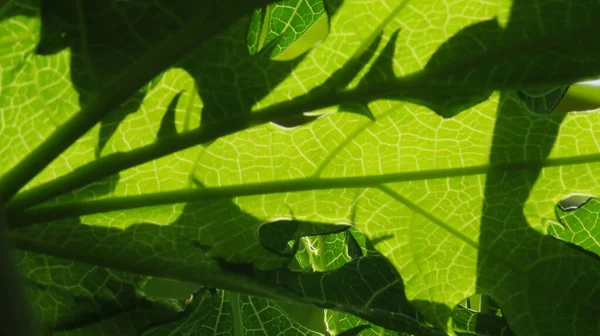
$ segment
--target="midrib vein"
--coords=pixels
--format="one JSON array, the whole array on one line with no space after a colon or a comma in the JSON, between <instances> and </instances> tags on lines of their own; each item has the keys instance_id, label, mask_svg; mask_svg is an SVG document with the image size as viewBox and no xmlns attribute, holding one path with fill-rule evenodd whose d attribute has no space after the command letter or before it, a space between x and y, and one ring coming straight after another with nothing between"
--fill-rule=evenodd
<instances>
[{"instance_id":1,"label":"midrib vein","mask_svg":"<svg viewBox=\"0 0 600 336\"><path fill-rule=\"evenodd\" d=\"M487 174L491 171L500 171L504 172L526 170L532 168L547 168L600 162L600 153L587 155L539 160L530 160L507 163L479 165L468 167L394 173L365 176L322 178L308 177L283 181L272 181L246 184L162 192L131 196L122 196L90 201L73 201L50 205L37 206L21 212L9 213L8 216L19 220L10 221L14 226L49 221L59 219L112 211L168 204L190 202L247 196L316 190L356 188L368 188L390 183L448 178Z\"/></svg>"}]
</instances>

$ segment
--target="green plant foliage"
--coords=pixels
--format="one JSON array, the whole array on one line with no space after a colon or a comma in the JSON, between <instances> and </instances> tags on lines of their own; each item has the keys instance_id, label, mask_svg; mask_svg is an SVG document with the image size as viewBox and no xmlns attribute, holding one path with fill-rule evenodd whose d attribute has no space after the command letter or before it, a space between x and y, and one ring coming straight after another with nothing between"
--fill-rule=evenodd
<instances>
[{"instance_id":1,"label":"green plant foliage","mask_svg":"<svg viewBox=\"0 0 600 336\"><path fill-rule=\"evenodd\" d=\"M41 322L43 330L52 331L52 335L129 335L138 334L151 325L175 319L182 307L175 302L154 300L144 297L139 290L144 281L143 277L101 268L31 252L23 252L18 255L17 260L20 272L27 275L25 285L35 314Z\"/></svg>"},{"instance_id":2,"label":"green plant foliage","mask_svg":"<svg viewBox=\"0 0 600 336\"><path fill-rule=\"evenodd\" d=\"M324 334L309 329L296 322L283 310L276 304L270 300L246 295L229 295L225 292L202 289L196 292L187 307L177 320L150 329L141 335L148 336L177 335L233 335L236 329L243 335L306 335L315 336Z\"/></svg>"},{"instance_id":3,"label":"green plant foliage","mask_svg":"<svg viewBox=\"0 0 600 336\"><path fill-rule=\"evenodd\" d=\"M563 98L569 88L568 86L563 86L555 88L532 90L523 90L519 91L519 96L525 103L531 112L541 114L547 114L552 113Z\"/></svg>"},{"instance_id":4,"label":"green plant foliage","mask_svg":"<svg viewBox=\"0 0 600 336\"><path fill-rule=\"evenodd\" d=\"M556 209L556 204L570 194L599 195L600 112L572 113L561 104L571 91L581 101L594 101L595 95L571 84L600 75L599 4L596 0L535 1L285 0L225 1L11 0L0 4L0 203L18 253L18 264L34 311L44 328L53 334L244 335L376 335L439 335L467 333L486 335L598 335L600 265L597 261L594 227L598 202L594 199L575 211ZM150 276L195 283L218 291L198 290L190 302L145 296L144 285ZM310 305L325 319L324 331L308 325L277 302ZM466 298L480 293L498 303L502 317L459 307Z\"/></svg>"},{"instance_id":5,"label":"green plant foliage","mask_svg":"<svg viewBox=\"0 0 600 336\"><path fill-rule=\"evenodd\" d=\"M185 309L180 315L177 320L147 329L141 336L151 336L180 335L190 336L195 335L221 335L225 336L233 334L234 324L232 310L231 306L224 296L223 291L215 292L203 288L195 293Z\"/></svg>"},{"instance_id":6,"label":"green plant foliage","mask_svg":"<svg viewBox=\"0 0 600 336\"><path fill-rule=\"evenodd\" d=\"M328 33L328 18L323 0L283 0L254 11L250 24L247 41L250 54L254 55L266 46L270 53L270 58L276 60L291 60L305 52L315 45L324 40Z\"/></svg>"},{"instance_id":7,"label":"green plant foliage","mask_svg":"<svg viewBox=\"0 0 600 336\"><path fill-rule=\"evenodd\" d=\"M597 255L600 255L600 245L598 241L600 238L600 227L598 224L600 209L600 201L596 198L591 198L589 195L579 199L584 201L580 205L574 206L571 209L563 210L559 204L556 209L557 217L560 222L551 222L548 228L550 234L562 240L576 245Z\"/></svg>"},{"instance_id":8,"label":"green plant foliage","mask_svg":"<svg viewBox=\"0 0 600 336\"><path fill-rule=\"evenodd\" d=\"M514 335L504 319L493 314L477 312L477 311L460 306L458 306L453 312L454 329L470 335L491 335L512 336Z\"/></svg>"}]
</instances>

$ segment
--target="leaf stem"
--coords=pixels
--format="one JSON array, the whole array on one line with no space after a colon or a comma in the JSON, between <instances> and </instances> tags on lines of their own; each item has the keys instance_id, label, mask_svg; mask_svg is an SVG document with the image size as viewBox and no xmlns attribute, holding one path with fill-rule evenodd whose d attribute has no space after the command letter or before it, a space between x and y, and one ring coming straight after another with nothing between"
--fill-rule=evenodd
<instances>
[{"instance_id":1,"label":"leaf stem","mask_svg":"<svg viewBox=\"0 0 600 336\"><path fill-rule=\"evenodd\" d=\"M103 87L99 89L98 94L82 107L80 111L62 125L37 147L0 179L0 204L5 204L23 187L64 151L107 115L134 94L144 85L158 74L177 62L199 45L217 33L256 6L273 1L273 0L242 1L238 6L232 6L219 13L209 13L210 20L196 19L160 44L150 52L146 54L112 80L108 81Z\"/></svg>"},{"instance_id":2,"label":"leaf stem","mask_svg":"<svg viewBox=\"0 0 600 336\"><path fill-rule=\"evenodd\" d=\"M586 155L538 160L529 160L497 164L480 165L468 167L408 172L391 173L379 175L329 178L317 178L311 177L282 181L274 181L235 185L194 189L189 189L132 196L115 197L91 201L73 201L50 205L43 205L20 211L7 213L11 227L16 227L60 219L113 211L168 204L201 201L245 196L271 194L312 190L356 188L366 188L388 183L447 178L474 175L486 174L491 171L516 171L530 169L534 167L543 168L600 162L600 153Z\"/></svg>"}]
</instances>

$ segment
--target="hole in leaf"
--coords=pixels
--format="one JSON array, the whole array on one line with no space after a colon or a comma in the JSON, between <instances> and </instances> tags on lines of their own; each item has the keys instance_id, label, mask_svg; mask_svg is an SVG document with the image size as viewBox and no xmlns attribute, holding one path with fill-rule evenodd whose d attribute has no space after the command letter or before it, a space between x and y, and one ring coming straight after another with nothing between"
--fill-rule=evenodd
<instances>
[{"instance_id":1,"label":"hole in leaf","mask_svg":"<svg viewBox=\"0 0 600 336\"><path fill-rule=\"evenodd\" d=\"M560 201L556 207L556 216L559 222L549 221L548 234L560 240L571 247L590 256L596 260L600 260L600 245L597 243L600 239L600 200L594 197L585 195L571 195Z\"/></svg>"},{"instance_id":2,"label":"hole in leaf","mask_svg":"<svg viewBox=\"0 0 600 336\"><path fill-rule=\"evenodd\" d=\"M522 100L530 111L537 114L547 115L553 112L566 94L570 86L559 86L561 87L556 87L537 89L520 90L518 93L519 98Z\"/></svg>"},{"instance_id":3,"label":"hole in leaf","mask_svg":"<svg viewBox=\"0 0 600 336\"><path fill-rule=\"evenodd\" d=\"M579 209L581 207L587 203L592 197L588 195L570 195L558 202L558 206L564 211L570 211Z\"/></svg>"},{"instance_id":4,"label":"hole in leaf","mask_svg":"<svg viewBox=\"0 0 600 336\"><path fill-rule=\"evenodd\" d=\"M259 228L259 238L260 242L264 248L274 253L286 256L295 254L297 246L297 242L291 247L289 241L297 241L302 237L323 235L342 232L348 229L351 225L343 224L326 224L315 222L305 221L290 219L282 219L262 224Z\"/></svg>"},{"instance_id":5,"label":"hole in leaf","mask_svg":"<svg viewBox=\"0 0 600 336\"><path fill-rule=\"evenodd\" d=\"M571 85L566 93L555 109L555 113L582 112L588 112L596 110L600 108L600 85L593 82L585 82L579 84Z\"/></svg>"},{"instance_id":6,"label":"hole in leaf","mask_svg":"<svg viewBox=\"0 0 600 336\"><path fill-rule=\"evenodd\" d=\"M470 297L454 308L452 312L453 325L455 331L469 333L479 335L503 335L505 336L514 335L503 316L498 304L492 300L488 295L477 294Z\"/></svg>"}]
</instances>

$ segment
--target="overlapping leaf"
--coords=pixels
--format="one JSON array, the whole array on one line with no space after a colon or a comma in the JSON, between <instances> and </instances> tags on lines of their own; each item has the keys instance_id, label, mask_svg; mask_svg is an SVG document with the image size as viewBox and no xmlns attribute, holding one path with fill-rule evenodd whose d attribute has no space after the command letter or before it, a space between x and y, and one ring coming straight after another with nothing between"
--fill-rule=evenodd
<instances>
[{"instance_id":1,"label":"overlapping leaf","mask_svg":"<svg viewBox=\"0 0 600 336\"><path fill-rule=\"evenodd\" d=\"M283 0L256 10L253 14L248 32L248 47L250 54L255 54L267 46L271 59L284 60L290 60L309 50L313 46L325 39L328 32L328 18L323 0Z\"/></svg>"},{"instance_id":2,"label":"overlapping leaf","mask_svg":"<svg viewBox=\"0 0 600 336\"><path fill-rule=\"evenodd\" d=\"M567 242L572 243L600 256L600 227L598 224L600 209L600 203L597 198L592 198L587 196L582 199L588 199L579 207L575 209L563 209L557 206L556 211L560 223L551 222L548 228L550 234L558 238Z\"/></svg>"},{"instance_id":3,"label":"overlapping leaf","mask_svg":"<svg viewBox=\"0 0 600 336\"><path fill-rule=\"evenodd\" d=\"M336 270L352 260L360 258L367 253L366 242L364 235L358 230L354 228L351 230L347 231L342 234L329 235L324 237L318 237L312 241L312 245L317 245L315 251L313 258L313 267L317 269L323 269L329 271ZM374 335L405 335L397 331L387 330L380 326L374 325L359 317L351 314L329 309L325 309L325 319L328 331L334 335L351 332L353 330L363 336ZM386 272L386 266L389 267L387 263L380 263L378 260L374 262L381 267L380 274L388 277L387 281L390 287L398 287L401 293L403 289L402 285L397 283L398 277L392 272ZM402 302L406 299L401 295L394 297L398 305L402 305ZM370 258L363 260L368 263ZM382 258L380 255L375 258Z\"/></svg>"}]
</instances>

